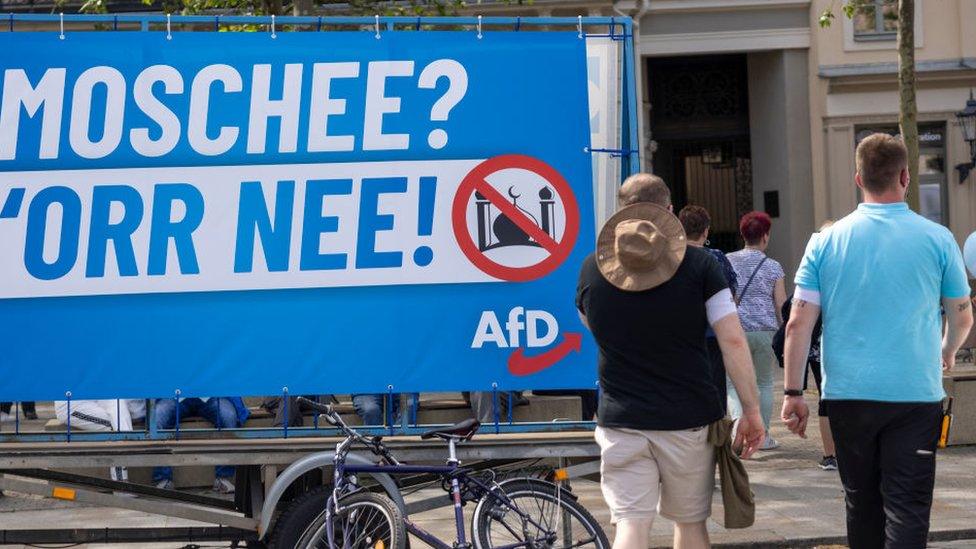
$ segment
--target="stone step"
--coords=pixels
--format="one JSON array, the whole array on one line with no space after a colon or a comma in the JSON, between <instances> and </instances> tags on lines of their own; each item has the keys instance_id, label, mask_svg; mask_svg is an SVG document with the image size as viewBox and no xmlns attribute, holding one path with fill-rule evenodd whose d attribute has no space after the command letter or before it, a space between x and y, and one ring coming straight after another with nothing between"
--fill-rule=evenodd
<instances>
[{"instance_id":1,"label":"stone step","mask_svg":"<svg viewBox=\"0 0 976 549\"><path fill-rule=\"evenodd\" d=\"M513 411L513 422L550 422L554 420L578 420L581 413L580 398L573 396L546 396L526 395L528 404L515 407ZM422 395L417 418L419 424L452 424L471 417L470 408L462 398L432 398ZM251 414L244 426L251 428L272 426L273 416L261 408L251 408ZM333 406L349 425L361 425L361 420L356 416L351 402L341 402ZM181 420L180 428L184 430L193 429L210 429L213 425L198 416ZM64 432L67 426L55 418L44 422L44 431L53 432ZM305 425L311 427L314 423L313 416L305 416ZM507 413L501 412L501 422L507 422ZM145 427L141 421L134 426L139 430Z\"/></svg>"},{"instance_id":2,"label":"stone step","mask_svg":"<svg viewBox=\"0 0 976 549\"><path fill-rule=\"evenodd\" d=\"M549 422L555 419L568 420L577 420L581 413L580 398L573 396L544 396L526 395L529 404L515 407L513 411L513 422ZM423 395L418 415L418 423L422 425L452 424L471 417L470 409L463 399L440 398L436 399L428 399ZM174 483L177 488L206 488L212 486L214 481L214 469L208 466L174 467ZM151 484L152 468L129 468L129 479L133 482ZM346 422L351 425L360 425L361 421L353 412L351 403L341 403L337 408ZM109 470L78 469L68 471L80 474L87 474L109 479ZM252 419L248 421L247 426L268 426L271 422L270 414L260 409L261 414L255 421L263 425L252 424ZM205 422L194 419L181 422L181 428L205 428L210 426ZM313 423L313 416L306 416L305 425L311 427ZM507 415L503 414L500 418L502 423L507 423ZM484 426L485 431L490 432L491 426ZM59 430L63 430L63 426L58 423ZM320 422L320 426L325 426L325 422Z\"/></svg>"},{"instance_id":3,"label":"stone step","mask_svg":"<svg viewBox=\"0 0 976 549\"><path fill-rule=\"evenodd\" d=\"M970 364L957 364L955 368L943 377L943 385L948 396L953 397L953 419L948 442L950 446L976 444L976 365Z\"/></svg>"},{"instance_id":4,"label":"stone step","mask_svg":"<svg viewBox=\"0 0 976 549\"><path fill-rule=\"evenodd\" d=\"M251 414L245 425L247 427L268 427L272 426L273 420L273 416L263 409L258 408L256 409L251 409ZM180 420L180 429L212 429L214 426L202 418L198 417L192 417ZM68 427L57 418L48 419L44 424L44 431L53 432L65 432ZM133 428L141 430L145 428L144 421L136 421Z\"/></svg>"}]
</instances>

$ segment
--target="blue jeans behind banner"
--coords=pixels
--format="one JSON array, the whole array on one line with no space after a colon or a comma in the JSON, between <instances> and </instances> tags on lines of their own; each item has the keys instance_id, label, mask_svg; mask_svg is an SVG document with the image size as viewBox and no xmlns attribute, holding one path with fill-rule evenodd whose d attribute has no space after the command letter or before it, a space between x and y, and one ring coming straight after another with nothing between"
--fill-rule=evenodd
<instances>
[{"instance_id":1,"label":"blue jeans behind banner","mask_svg":"<svg viewBox=\"0 0 976 549\"><path fill-rule=\"evenodd\" d=\"M384 419L384 399L389 396L385 393L379 394L352 394L353 405L356 413L361 419L364 425L384 425L388 423ZM419 403L419 393L411 393L408 397L408 407L410 411L409 424L416 424L416 418L415 403ZM392 415L396 424L400 422L400 412L399 407L400 393L392 393Z\"/></svg>"},{"instance_id":2,"label":"blue jeans behind banner","mask_svg":"<svg viewBox=\"0 0 976 549\"><path fill-rule=\"evenodd\" d=\"M233 404L229 399L212 397L205 402L198 398L188 398L179 402L179 416L180 420L190 417L198 416L203 418L214 425L223 428L234 428L239 426L237 413ZM172 429L176 427L177 409L177 402L173 399L158 399L155 405L157 429ZM153 482L157 483L164 480L173 480L172 467L156 467L153 471ZM217 466L214 471L217 478L233 478L235 470L233 466Z\"/></svg>"}]
</instances>

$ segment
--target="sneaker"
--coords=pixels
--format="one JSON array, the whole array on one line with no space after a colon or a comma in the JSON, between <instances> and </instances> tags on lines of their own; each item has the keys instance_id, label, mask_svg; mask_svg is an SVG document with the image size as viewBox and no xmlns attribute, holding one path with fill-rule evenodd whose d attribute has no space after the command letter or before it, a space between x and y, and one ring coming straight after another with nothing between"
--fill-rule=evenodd
<instances>
[{"instance_id":1,"label":"sneaker","mask_svg":"<svg viewBox=\"0 0 976 549\"><path fill-rule=\"evenodd\" d=\"M760 448L760 450L772 450L778 448L779 444L771 435L767 435L763 443Z\"/></svg>"},{"instance_id":2,"label":"sneaker","mask_svg":"<svg viewBox=\"0 0 976 549\"><path fill-rule=\"evenodd\" d=\"M836 457L832 456L824 456L819 463L820 468L825 471L834 471L838 470L838 466L837 462Z\"/></svg>"},{"instance_id":3,"label":"sneaker","mask_svg":"<svg viewBox=\"0 0 976 549\"><path fill-rule=\"evenodd\" d=\"M233 494L235 491L235 486L232 480L228 478L219 477L215 479L213 487L213 491L220 494Z\"/></svg>"},{"instance_id":4,"label":"sneaker","mask_svg":"<svg viewBox=\"0 0 976 549\"><path fill-rule=\"evenodd\" d=\"M0 412L0 423L12 423L16 420L13 414L2 412Z\"/></svg>"},{"instance_id":5,"label":"sneaker","mask_svg":"<svg viewBox=\"0 0 976 549\"><path fill-rule=\"evenodd\" d=\"M175 486L174 482L170 479L159 480L155 485L155 488L165 490L174 490Z\"/></svg>"}]
</instances>

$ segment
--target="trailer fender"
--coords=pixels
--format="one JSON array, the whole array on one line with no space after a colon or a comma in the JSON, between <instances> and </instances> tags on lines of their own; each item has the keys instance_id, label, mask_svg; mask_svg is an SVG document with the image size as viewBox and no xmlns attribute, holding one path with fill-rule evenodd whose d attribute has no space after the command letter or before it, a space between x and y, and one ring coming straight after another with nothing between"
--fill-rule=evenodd
<instances>
[{"instance_id":1,"label":"trailer fender","mask_svg":"<svg viewBox=\"0 0 976 549\"><path fill-rule=\"evenodd\" d=\"M306 456L296 461L286 468L277 478L268 492L261 510L258 532L259 539L265 539L274 513L280 499L288 487L304 474L312 470L333 465L334 452L321 452ZM376 473L370 475L381 485L387 494L401 510L405 511L405 503L395 482L387 473ZM374 465L373 461L360 455L349 453L345 461L350 464L361 465Z\"/></svg>"},{"instance_id":2,"label":"trailer fender","mask_svg":"<svg viewBox=\"0 0 976 549\"><path fill-rule=\"evenodd\" d=\"M554 490L561 489L566 498L576 501L579 497L568 488L561 487L554 483L546 480L522 477L514 477L502 481L497 484L504 489L507 485L515 483L526 483Z\"/></svg>"}]
</instances>

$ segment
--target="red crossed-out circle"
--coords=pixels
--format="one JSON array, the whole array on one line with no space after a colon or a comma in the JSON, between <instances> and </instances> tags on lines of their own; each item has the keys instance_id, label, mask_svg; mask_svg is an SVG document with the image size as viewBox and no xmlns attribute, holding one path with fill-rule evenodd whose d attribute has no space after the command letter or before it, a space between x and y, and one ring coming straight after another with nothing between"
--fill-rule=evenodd
<instances>
[{"instance_id":1,"label":"red crossed-out circle","mask_svg":"<svg viewBox=\"0 0 976 549\"><path fill-rule=\"evenodd\" d=\"M552 167L540 160L524 155L511 154L493 157L480 163L465 176L456 193L452 209L452 222L456 240L461 250L471 263L488 275L507 281L520 282L538 279L552 272L568 257L576 242L579 226L579 212L575 197L567 181ZM512 267L501 264L489 258L479 250L470 233L467 224L467 207L472 196L477 191L550 253L547 258L536 264L523 267ZM505 169L521 169L529 171L543 178L553 187L561 202L566 215L566 222L561 241L557 241L543 231L529 218L486 181L489 176Z\"/></svg>"}]
</instances>

